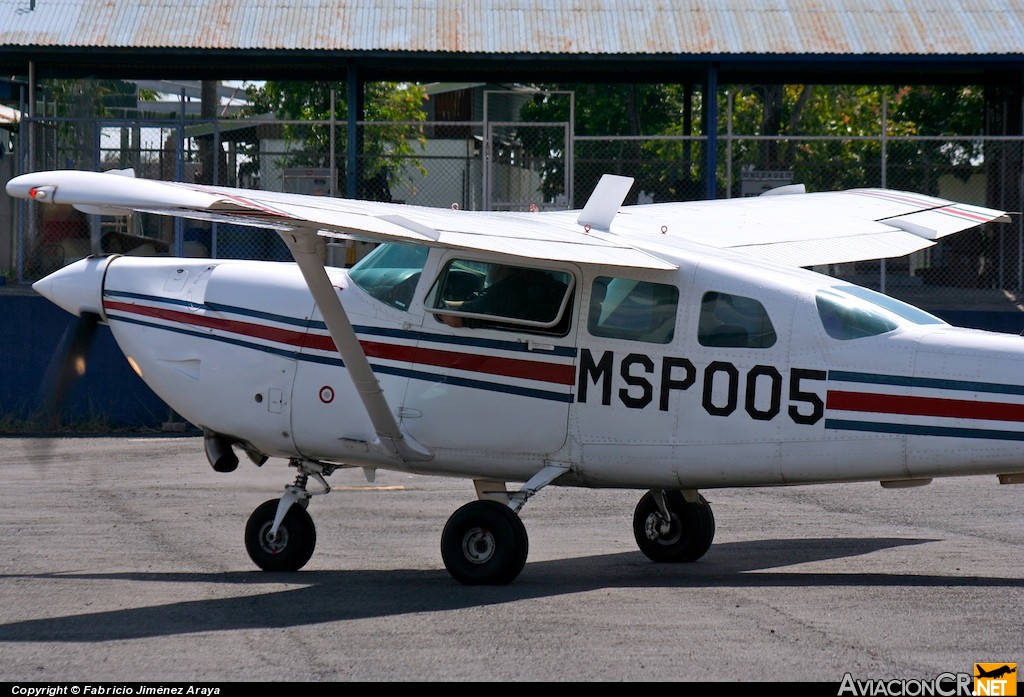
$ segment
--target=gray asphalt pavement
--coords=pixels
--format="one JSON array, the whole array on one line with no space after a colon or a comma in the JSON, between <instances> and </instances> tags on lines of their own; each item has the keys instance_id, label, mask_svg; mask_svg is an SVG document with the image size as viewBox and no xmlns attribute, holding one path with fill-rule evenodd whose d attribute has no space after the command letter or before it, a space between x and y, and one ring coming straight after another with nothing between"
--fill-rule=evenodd
<instances>
[{"instance_id":1,"label":"gray asphalt pavement","mask_svg":"<svg viewBox=\"0 0 1024 697\"><path fill-rule=\"evenodd\" d=\"M319 538L313 558L300 573L278 574L257 571L243 547L244 523L256 505L280 495L294 472L273 459L260 470L246 460L231 474L215 474L206 462L199 437L120 437L59 439L0 439L4 560L0 575L0 681L89 681L822 681L937 678L942 673L971 673L974 662L1024 662L1023 486L999 486L994 476L939 480L927 487L895 491L868 484L704 492L714 508L718 532L710 552L695 564L655 565L637 550L631 530L632 511L642 492L545 489L521 513L530 536L530 556L522 575L508 587L464 587L449 578L439 555L440 533L450 513L473 497L469 481L380 472L372 485L356 469L331 476L332 494L315 497L310 507Z\"/></svg>"}]
</instances>

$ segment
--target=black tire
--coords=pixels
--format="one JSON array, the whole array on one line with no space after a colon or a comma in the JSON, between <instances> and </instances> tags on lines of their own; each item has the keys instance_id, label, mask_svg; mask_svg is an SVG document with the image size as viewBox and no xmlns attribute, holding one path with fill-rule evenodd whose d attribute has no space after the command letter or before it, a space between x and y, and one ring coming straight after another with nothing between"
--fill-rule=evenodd
<instances>
[{"instance_id":1,"label":"black tire","mask_svg":"<svg viewBox=\"0 0 1024 697\"><path fill-rule=\"evenodd\" d=\"M696 503L688 503L679 491L665 491L665 500L671 516L670 527L667 533L661 533L659 524L662 518L654 497L649 491L639 502L634 513L633 528L636 541L643 554L653 561L663 563L693 562L702 557L710 548L715 532L715 522L711 507L702 495Z\"/></svg>"},{"instance_id":2,"label":"black tire","mask_svg":"<svg viewBox=\"0 0 1024 697\"><path fill-rule=\"evenodd\" d=\"M250 557L260 569L267 571L296 571L302 568L312 556L316 541L316 531L311 517L302 505L294 504L290 507L278 530L277 539L272 541L267 538L272 526L278 508L279 498L265 502L258 507L249 518L245 531L245 545Z\"/></svg>"},{"instance_id":3,"label":"black tire","mask_svg":"<svg viewBox=\"0 0 1024 697\"><path fill-rule=\"evenodd\" d=\"M441 553L446 568L454 579L465 585L505 585L513 581L523 569L528 555L528 538L525 527L517 514L505 504L489 500L479 500L468 503L454 512L446 524L441 538Z\"/></svg>"}]
</instances>

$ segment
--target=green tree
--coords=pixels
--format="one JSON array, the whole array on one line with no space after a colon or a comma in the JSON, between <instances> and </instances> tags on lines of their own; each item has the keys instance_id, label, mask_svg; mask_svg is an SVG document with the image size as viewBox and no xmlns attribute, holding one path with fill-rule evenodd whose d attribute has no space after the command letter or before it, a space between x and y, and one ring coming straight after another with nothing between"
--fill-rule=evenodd
<instances>
[{"instance_id":1,"label":"green tree","mask_svg":"<svg viewBox=\"0 0 1024 697\"><path fill-rule=\"evenodd\" d=\"M913 189L926 193L937 193L938 177L949 172L966 179L983 156L979 140L970 137L983 132L984 106L982 91L976 87L928 86L788 85L779 90L755 86L731 86L723 90L723 104L730 94L732 133L759 136L764 140L734 141L734 172L746 166L762 169L793 170L794 180L805 184L809 190L829 190L882 184L882 154L880 140L885 114L885 134L893 139L886 146L886 185ZM951 136L928 140L911 136ZM814 139L826 135L828 140Z\"/></svg>"},{"instance_id":2,"label":"green tree","mask_svg":"<svg viewBox=\"0 0 1024 697\"><path fill-rule=\"evenodd\" d=\"M965 182L984 160L985 150L982 140L976 137L984 134L985 105L983 89L975 86L942 86L905 87L895 90L890 107L892 135L931 136L932 140L899 141L891 145L888 155L889 179L904 187L931 194L938 194L938 178L943 174L952 174Z\"/></svg>"},{"instance_id":3,"label":"green tree","mask_svg":"<svg viewBox=\"0 0 1024 697\"><path fill-rule=\"evenodd\" d=\"M681 86L643 83L613 84L581 84L537 85L538 93L520 110L520 117L527 122L567 122L570 117L570 100L560 92L572 91L575 95L575 116L574 131L576 136L630 136L635 138L601 141L582 141L575 146L574 203L579 205L591 192L602 174L611 172L636 177L635 191L653 192L658 200L666 200L671 189L691 179L692 156L690 144L653 140L654 135L680 135L686 93ZM552 201L563 192L565 145L561 131L556 129L523 129L519 134L523 148L538 158L547 159L542 174L542 195L545 201Z\"/></svg>"},{"instance_id":4,"label":"green tree","mask_svg":"<svg viewBox=\"0 0 1024 697\"><path fill-rule=\"evenodd\" d=\"M96 149L98 135L96 119L118 115L116 110L135 109L137 97L134 83L119 80L71 79L55 79L42 82L43 91L48 101L48 115L60 119L57 123L58 139L57 166L93 170L100 166Z\"/></svg>"},{"instance_id":5,"label":"green tree","mask_svg":"<svg viewBox=\"0 0 1024 697\"><path fill-rule=\"evenodd\" d=\"M719 88L717 134L733 133L731 142L720 139L718 191L737 187L744 168L793 171L793 181L805 184L810 191L881 185L883 114L886 121L886 184L935 194L939 175L951 173L966 179L984 156L979 140L971 137L983 131L984 105L982 90L968 86L766 85L724 85ZM619 84L548 84L521 112L522 120L534 122L569 120L569 101L554 91L575 91L575 134L586 136L645 136L641 138L603 142L583 141L576 145L575 177L577 202L583 201L602 172L617 172L638 178L637 188L655 194L655 200L673 200L702 197L699 147L693 142L670 140L666 136L694 136L701 132L700 95L692 95L685 85ZM534 156L562 155L561 135L523 129L521 142ZM553 157L543 172L543 194L548 201L561 192L563 157ZM731 162L732 181L725 181L727 157ZM910 136L951 138L914 139Z\"/></svg>"},{"instance_id":6,"label":"green tree","mask_svg":"<svg viewBox=\"0 0 1024 697\"><path fill-rule=\"evenodd\" d=\"M360 195L365 198L388 198L387 189L402 179L404 172L410 168L426 173L419 156L426 141L422 126L426 116L423 105L428 96L422 86L414 83L371 82L364 85L364 113L359 119L368 122L361 131L359 157L361 172ZM346 128L349 107L345 99L347 84L331 82L270 81L248 89L249 114L271 113L284 120L313 122L309 124L284 124L284 140L301 145L303 153L293 155L287 164L327 168L331 161L331 105L334 100L334 161L339 173L338 189L344 192Z\"/></svg>"}]
</instances>

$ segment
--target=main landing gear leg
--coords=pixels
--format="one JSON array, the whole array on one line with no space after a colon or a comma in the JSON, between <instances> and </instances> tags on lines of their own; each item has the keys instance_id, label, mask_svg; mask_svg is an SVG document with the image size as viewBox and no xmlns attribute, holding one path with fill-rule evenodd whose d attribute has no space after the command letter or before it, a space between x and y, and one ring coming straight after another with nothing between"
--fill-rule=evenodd
<instances>
[{"instance_id":1,"label":"main landing gear leg","mask_svg":"<svg viewBox=\"0 0 1024 697\"><path fill-rule=\"evenodd\" d=\"M316 530L307 509L311 496L329 493L330 489L323 477L332 473L333 468L308 461L293 460L290 464L300 469L294 484L287 487L283 498L269 500L260 505L249 518L245 531L245 544L250 557L259 568L266 571L297 571L307 563L313 554L316 542ZM323 486L321 491L309 492L306 485L311 475Z\"/></svg>"},{"instance_id":2,"label":"main landing gear leg","mask_svg":"<svg viewBox=\"0 0 1024 697\"><path fill-rule=\"evenodd\" d=\"M651 490L642 497L635 510L633 521L634 536L641 551L651 560L657 562L692 562L703 556L711 545L715 530L715 521L710 505L703 496L692 490L688 498L680 491Z\"/></svg>"},{"instance_id":3,"label":"main landing gear leg","mask_svg":"<svg viewBox=\"0 0 1024 697\"><path fill-rule=\"evenodd\" d=\"M517 492L508 493L503 482L475 481L479 500L468 503L455 511L446 524L441 538L441 553L446 569L459 582L468 585L505 585L514 580L524 568L528 553L528 535L518 513L527 500L543 487L568 470L568 466L548 465L532 478Z\"/></svg>"}]
</instances>

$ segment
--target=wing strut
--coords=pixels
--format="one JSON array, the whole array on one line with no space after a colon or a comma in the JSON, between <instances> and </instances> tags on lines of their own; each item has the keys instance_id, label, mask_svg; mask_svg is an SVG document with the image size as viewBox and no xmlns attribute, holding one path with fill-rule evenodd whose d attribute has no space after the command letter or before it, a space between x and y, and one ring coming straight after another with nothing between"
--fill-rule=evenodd
<instances>
[{"instance_id":1,"label":"wing strut","mask_svg":"<svg viewBox=\"0 0 1024 697\"><path fill-rule=\"evenodd\" d=\"M404 461L426 461L434 457L431 452L401 431L352 326L323 265L324 240L315 234L279 231L280 235L289 248L321 313L330 334L352 379L378 437L380 446L390 454Z\"/></svg>"}]
</instances>

